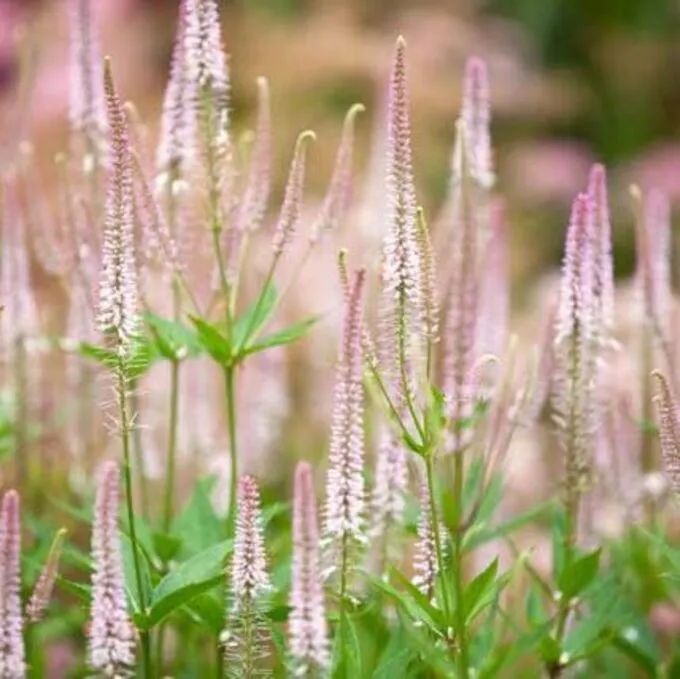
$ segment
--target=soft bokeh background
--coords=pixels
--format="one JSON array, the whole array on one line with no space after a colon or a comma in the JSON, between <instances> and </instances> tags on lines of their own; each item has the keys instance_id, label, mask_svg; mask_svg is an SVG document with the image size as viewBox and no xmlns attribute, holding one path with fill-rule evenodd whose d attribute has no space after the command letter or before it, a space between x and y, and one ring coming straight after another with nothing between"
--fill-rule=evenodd
<instances>
[{"instance_id":1,"label":"soft bokeh background","mask_svg":"<svg viewBox=\"0 0 680 679\"><path fill-rule=\"evenodd\" d=\"M343 114L352 102L362 101L374 115L395 37L400 32L408 39L418 189L422 201L432 210L444 195L464 58L475 53L488 59L492 83L493 129L500 186L511 206L515 280L524 281L559 261L566 206L576 190L583 186L587 165L595 158L605 161L612 172L617 271L621 276L631 272L632 242L626 186L632 181L657 186L675 198L680 197L680 145L677 134L680 121L680 3L673 0L489 0L485 2L470 0L244 0L222 2L226 48L231 56L234 116L238 127L251 123L255 98L255 77L265 74L271 82L277 154L283 162L298 131L311 126L320 136L312 159L311 189L321 191L328 175ZM65 145L68 72L65 13L63 0L0 0L0 117L3 137L10 146L31 129L40 158L48 159ZM168 65L177 4L174 0L96 0L105 51L112 56L123 95L137 103L146 120L156 121ZM30 120L13 121L12 114L21 87L18 65L20 48L30 53L34 82ZM364 166L372 124L366 116L360 124L359 163ZM279 162L279 187L286 163Z\"/></svg>"}]
</instances>

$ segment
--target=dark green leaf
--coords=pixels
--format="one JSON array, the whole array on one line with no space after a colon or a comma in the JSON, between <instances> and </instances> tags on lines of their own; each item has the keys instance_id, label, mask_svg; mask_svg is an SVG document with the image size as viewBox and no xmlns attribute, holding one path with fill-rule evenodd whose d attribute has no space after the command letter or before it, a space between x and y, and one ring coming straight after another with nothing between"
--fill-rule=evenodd
<instances>
[{"instance_id":1,"label":"dark green leaf","mask_svg":"<svg viewBox=\"0 0 680 679\"><path fill-rule=\"evenodd\" d=\"M592 552L575 558L568 563L560 574L557 584L561 594L566 600L570 600L581 594L594 580L598 572L601 550L598 548Z\"/></svg>"},{"instance_id":2,"label":"dark green leaf","mask_svg":"<svg viewBox=\"0 0 680 679\"><path fill-rule=\"evenodd\" d=\"M170 562L178 553L182 545L182 540L178 536L159 533L153 533L153 543L155 552L163 562Z\"/></svg>"},{"instance_id":3,"label":"dark green leaf","mask_svg":"<svg viewBox=\"0 0 680 679\"><path fill-rule=\"evenodd\" d=\"M215 361L221 365L229 365L232 359L231 347L229 341L217 327L195 316L189 316L197 331L198 340L203 347L212 357Z\"/></svg>"},{"instance_id":4,"label":"dark green leaf","mask_svg":"<svg viewBox=\"0 0 680 679\"><path fill-rule=\"evenodd\" d=\"M143 315L145 321L149 327L157 347L162 356L170 360L180 360L184 358L192 358L201 354L203 347L194 334L180 322L166 319L148 312Z\"/></svg>"},{"instance_id":5,"label":"dark green leaf","mask_svg":"<svg viewBox=\"0 0 680 679\"><path fill-rule=\"evenodd\" d=\"M498 559L494 559L490 564L471 581L464 591L463 596L465 616L468 623L472 622L481 611L493 602L494 597L498 588L496 578L498 567Z\"/></svg>"},{"instance_id":6,"label":"dark green leaf","mask_svg":"<svg viewBox=\"0 0 680 679\"><path fill-rule=\"evenodd\" d=\"M270 282L260 293L258 298L234 324L233 333L234 345L236 349L235 353L240 354L250 341L259 331L270 317L275 307L277 296L276 290L274 285Z\"/></svg>"},{"instance_id":7,"label":"dark green leaf","mask_svg":"<svg viewBox=\"0 0 680 679\"><path fill-rule=\"evenodd\" d=\"M311 328L320 320L320 316L314 316L289 326L280 331L271 334L257 341L251 345L246 345L245 349L239 354L239 358L252 354L277 346L290 344L306 335Z\"/></svg>"}]
</instances>

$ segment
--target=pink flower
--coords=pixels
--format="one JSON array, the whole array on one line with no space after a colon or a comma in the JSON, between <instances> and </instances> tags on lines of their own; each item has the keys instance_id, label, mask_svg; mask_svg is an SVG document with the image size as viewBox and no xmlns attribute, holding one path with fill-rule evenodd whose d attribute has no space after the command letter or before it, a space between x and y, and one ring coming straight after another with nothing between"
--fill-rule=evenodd
<instances>
[{"instance_id":1,"label":"pink flower","mask_svg":"<svg viewBox=\"0 0 680 679\"><path fill-rule=\"evenodd\" d=\"M88 664L93 671L107 677L132 677L135 663L135 632L128 614L125 590L125 583L118 526L119 484L119 471L116 462L106 462L102 468L95 503L92 539L92 558L93 564L91 618L88 649Z\"/></svg>"},{"instance_id":2,"label":"pink flower","mask_svg":"<svg viewBox=\"0 0 680 679\"><path fill-rule=\"evenodd\" d=\"M661 450L666 473L674 492L680 498L680 422L678 418L678 404L671 392L671 389L665 377L660 372L656 371L652 374L658 379L658 391L655 400L657 407L660 434Z\"/></svg>"},{"instance_id":3,"label":"pink flower","mask_svg":"<svg viewBox=\"0 0 680 679\"><path fill-rule=\"evenodd\" d=\"M316 500L313 484L311 465L301 461L297 466L295 474L293 509L293 547L292 586L290 598L291 612L289 618L290 651L296 665L296 674L306 675L314 669L322 671L328 668L330 661L328 633L319 560L319 535Z\"/></svg>"},{"instance_id":4,"label":"pink flower","mask_svg":"<svg viewBox=\"0 0 680 679\"><path fill-rule=\"evenodd\" d=\"M64 538L66 534L66 529L62 528L57 533L54 539L46 561L35 585L30 599L26 607L26 616L29 621L36 622L42 618L49 604L58 573L59 560L61 556Z\"/></svg>"},{"instance_id":5,"label":"pink flower","mask_svg":"<svg viewBox=\"0 0 680 679\"><path fill-rule=\"evenodd\" d=\"M9 679L23 679L26 675L26 670L23 631L23 617L21 607L21 575L20 570L21 548L20 513L20 495L12 489L4 493L0 515L0 676Z\"/></svg>"},{"instance_id":6,"label":"pink flower","mask_svg":"<svg viewBox=\"0 0 680 679\"><path fill-rule=\"evenodd\" d=\"M422 482L420 492L420 513L417 528L418 538L414 549L413 564L413 584L433 602L435 598L436 579L438 574L438 565L435 544L435 536L432 524L432 517L429 492L426 484Z\"/></svg>"},{"instance_id":7,"label":"pink flower","mask_svg":"<svg viewBox=\"0 0 680 679\"><path fill-rule=\"evenodd\" d=\"M471 174L482 187L490 187L494 181L492 158L490 128L490 112L488 76L486 62L478 57L470 57L466 64L461 115L467 132L471 167Z\"/></svg>"}]
</instances>

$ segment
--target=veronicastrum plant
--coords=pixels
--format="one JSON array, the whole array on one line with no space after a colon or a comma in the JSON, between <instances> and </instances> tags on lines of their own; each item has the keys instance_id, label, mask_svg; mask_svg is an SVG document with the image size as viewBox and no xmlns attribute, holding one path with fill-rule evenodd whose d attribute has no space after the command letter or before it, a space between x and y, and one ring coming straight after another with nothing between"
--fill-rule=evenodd
<instances>
[{"instance_id":1,"label":"veronicastrum plant","mask_svg":"<svg viewBox=\"0 0 680 679\"><path fill-rule=\"evenodd\" d=\"M52 645L67 640L72 676L404 677L623 676L673 677L680 669L679 551L669 542L673 516L666 487L680 493L680 452L668 203L660 194L632 189L637 249L635 329L640 391L629 393L611 388L611 373L628 348L618 339L606 170L596 164L574 202L566 233L561 283L537 347L526 353L509 331L509 224L497 189L490 131L489 81L484 60L468 60L452 152L448 195L431 226L418 202L413 166L406 42L396 40L376 162L382 244L378 267L356 265L358 252L340 250L336 283L342 302L326 460L320 473L305 459L296 462L291 491L278 503L250 472L239 381L250 364L310 334L319 316L281 326L282 303L294 292L297 272L316 257L325 235L353 220L354 129L360 103L347 112L328 190L315 213L306 210L305 177L313 131L302 131L295 144L281 205L268 234L273 175L270 97L267 79L258 78L255 132L240 139L230 120L230 80L215 0L182 0L156 150L134 105L122 101L111 62L101 56L91 0L70 0L71 58L70 148L56 158L58 207L50 234L37 229L44 205L30 146L25 142L2 176L2 350L11 397L0 412L3 450L25 500L22 520L19 491L4 491L0 516L0 678L51 676ZM62 492L44 497L35 488L37 371L52 355L61 355L75 407L64 427L73 452ZM537 430L550 414L552 498L517 515L507 511L508 468L516 435ZM203 365L221 381L226 441L209 443L227 484L199 475L182 507L184 469L204 470L199 447L189 436L190 383ZM44 270L62 283L69 309L66 332L55 337L41 328L30 286L28 240ZM161 421L146 422L149 379L153 373L165 375ZM150 431L162 433L162 474L149 473ZM602 518L616 504L618 530L602 531ZM305 238L291 277L285 264ZM325 492L319 496L314 478L324 472ZM180 455L197 445L189 465Z\"/></svg>"}]
</instances>

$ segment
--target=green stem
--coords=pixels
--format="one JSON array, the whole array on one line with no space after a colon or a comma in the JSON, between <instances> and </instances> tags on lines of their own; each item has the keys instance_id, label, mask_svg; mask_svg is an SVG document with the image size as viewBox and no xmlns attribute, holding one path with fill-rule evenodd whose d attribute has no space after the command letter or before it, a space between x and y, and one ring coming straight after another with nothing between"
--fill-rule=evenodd
<instances>
[{"instance_id":1,"label":"green stem","mask_svg":"<svg viewBox=\"0 0 680 679\"><path fill-rule=\"evenodd\" d=\"M145 471L143 447L140 424L138 418L132 430L132 438L135 463L139 479L139 493L142 517L147 521L149 517L149 510L148 487ZM130 404L133 417L139 418L140 408L138 385L137 381L130 382Z\"/></svg>"},{"instance_id":2,"label":"green stem","mask_svg":"<svg viewBox=\"0 0 680 679\"><path fill-rule=\"evenodd\" d=\"M230 492L228 518L228 534L231 535L235 523L236 515L236 501L238 478L237 424L236 419L236 401L234 373L234 366L225 367L224 372L226 392L230 457Z\"/></svg>"},{"instance_id":3,"label":"green stem","mask_svg":"<svg viewBox=\"0 0 680 679\"><path fill-rule=\"evenodd\" d=\"M174 359L171 363L170 405L167 461L167 472L163 508L163 533L169 533L173 515L174 505L176 466L177 438L179 403L179 376L180 362Z\"/></svg>"},{"instance_id":4,"label":"green stem","mask_svg":"<svg viewBox=\"0 0 680 679\"><path fill-rule=\"evenodd\" d=\"M129 439L130 427L126 388L126 369L123 359L119 358L116 374L117 382L116 388L117 392L123 454L123 467L125 491L126 508L131 540L136 584L138 592L140 609L144 616L146 612L146 604L144 591L142 583L139 549L136 530L136 525L132 489L132 478L130 456L130 443ZM140 637L142 652L142 676L151 679L150 643L148 630L140 630Z\"/></svg>"},{"instance_id":5,"label":"green stem","mask_svg":"<svg viewBox=\"0 0 680 679\"><path fill-rule=\"evenodd\" d=\"M426 458L426 470L432 529L434 537L437 566L440 576L442 589L443 607L445 618L448 623L449 615L449 604L448 581L445 574L444 551L442 543L439 518L436 497L434 474L434 456L430 453Z\"/></svg>"},{"instance_id":6,"label":"green stem","mask_svg":"<svg viewBox=\"0 0 680 679\"><path fill-rule=\"evenodd\" d=\"M463 450L455 451L454 482L454 499L456 510L456 524L453 539L453 556L454 564L453 575L454 593L456 601L456 613L454 624L459 652L458 657L461 679L468 679L469 673L469 654L467 640L466 620L464 605L463 558L463 540L464 536L463 515L464 457Z\"/></svg>"}]
</instances>

